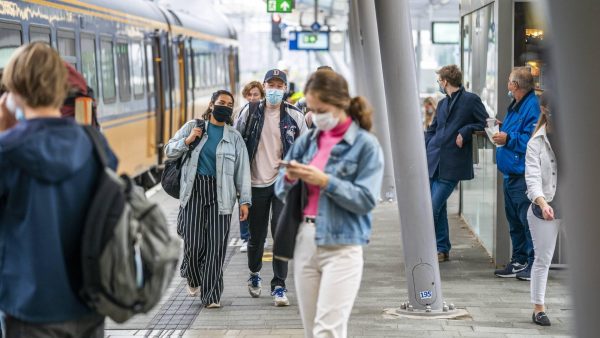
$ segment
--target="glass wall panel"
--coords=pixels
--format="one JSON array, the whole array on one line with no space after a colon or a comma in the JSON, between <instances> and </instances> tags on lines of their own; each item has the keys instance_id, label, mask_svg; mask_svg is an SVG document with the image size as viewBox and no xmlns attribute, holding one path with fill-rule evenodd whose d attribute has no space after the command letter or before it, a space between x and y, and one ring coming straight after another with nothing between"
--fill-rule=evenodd
<instances>
[{"instance_id":1,"label":"glass wall panel","mask_svg":"<svg viewBox=\"0 0 600 338\"><path fill-rule=\"evenodd\" d=\"M490 117L496 117L496 97L497 93L496 82L497 71L496 58L496 26L494 20L494 5L492 4L463 17L462 54L462 61L464 73L464 81L466 89L480 96ZM494 161L495 156L493 146L485 136L476 136L473 142L476 161L474 165L475 179L462 182L462 214L468 224L477 235L488 252L493 252L496 199L496 178L497 170Z\"/></svg>"}]
</instances>

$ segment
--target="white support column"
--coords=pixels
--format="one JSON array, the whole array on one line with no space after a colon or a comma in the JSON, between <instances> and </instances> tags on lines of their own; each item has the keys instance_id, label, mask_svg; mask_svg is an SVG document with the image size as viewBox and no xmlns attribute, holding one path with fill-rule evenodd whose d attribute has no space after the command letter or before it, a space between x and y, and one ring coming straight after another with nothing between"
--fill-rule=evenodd
<instances>
[{"instance_id":1,"label":"white support column","mask_svg":"<svg viewBox=\"0 0 600 338\"><path fill-rule=\"evenodd\" d=\"M375 0L376 13L380 44L390 133L394 135L392 147L397 195L409 301L414 309L423 310L429 305L433 311L442 310L443 300L434 229L424 137L422 127L418 92L414 49L413 45L409 4L409 0Z\"/></svg>"},{"instance_id":2,"label":"white support column","mask_svg":"<svg viewBox=\"0 0 600 338\"><path fill-rule=\"evenodd\" d=\"M598 176L600 164L598 133L600 126L600 113L597 99L600 74L600 46L595 42L600 31L600 2L593 0L568 1L560 0L549 0L544 2L547 12L550 47L552 54L550 60L555 91L549 95L555 100L552 110L560 149L558 160L560 180L557 187L562 195L560 200L563 214L563 226L567 233L568 263L575 310L574 317L577 337L587 338L598 337L597 321L600 315L600 266L596 255L598 251L600 235L600 223L597 211L599 202L600 180ZM550 288L549 295L553 294Z\"/></svg>"},{"instance_id":3,"label":"white support column","mask_svg":"<svg viewBox=\"0 0 600 338\"><path fill-rule=\"evenodd\" d=\"M360 50L363 56L364 63L362 67L368 75L363 80L366 85L366 91L364 94L368 99L374 109L374 113L373 120L375 133L383 149L385 161L384 175L382 183L382 197L386 200L395 200L394 170L391 147L390 132L388 126L387 110L381 59L374 0L352 0L353 4L358 6L359 27L362 39L362 44Z\"/></svg>"}]
</instances>

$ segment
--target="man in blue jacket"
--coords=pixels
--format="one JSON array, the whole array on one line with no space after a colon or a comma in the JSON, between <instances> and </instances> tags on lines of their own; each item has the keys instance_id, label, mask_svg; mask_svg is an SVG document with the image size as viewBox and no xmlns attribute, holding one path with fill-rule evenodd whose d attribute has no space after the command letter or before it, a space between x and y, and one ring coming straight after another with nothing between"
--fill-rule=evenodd
<instances>
[{"instance_id":1,"label":"man in blue jacket","mask_svg":"<svg viewBox=\"0 0 600 338\"><path fill-rule=\"evenodd\" d=\"M534 91L534 84L533 77L529 69L525 67L517 67L510 73L508 84L509 96L513 98L499 132L492 138L498 146L496 156L498 168L504 176L504 188L505 212L509 224L512 247L512 253L511 262L503 269L496 270L495 275L499 277L516 277L522 280L529 280L534 257L533 244L527 220L527 212L530 202L526 194L527 189L524 175L525 169L525 156L528 142L534 130L540 115L539 103Z\"/></svg>"},{"instance_id":2,"label":"man in blue jacket","mask_svg":"<svg viewBox=\"0 0 600 338\"><path fill-rule=\"evenodd\" d=\"M466 91L462 85L462 73L456 65L450 65L441 68L437 73L439 89L446 97L439 102L436 116L426 132L426 139L427 155L435 230L436 234L438 257L439 262L448 261L451 247L449 235L446 202L459 181L474 179L472 152L472 133L483 130L488 116L486 109L477 95Z\"/></svg>"},{"instance_id":3,"label":"man in blue jacket","mask_svg":"<svg viewBox=\"0 0 600 338\"><path fill-rule=\"evenodd\" d=\"M95 158L92 144L83 128L70 119L62 119L59 109L66 96L66 70L57 52L45 43L33 43L16 51L4 72L3 81L9 93L0 96L0 321L6 338L19 337L104 337L104 318L86 306L79 298L76 292L80 287L81 255L80 251L81 235L87 208L94 191L100 163ZM116 167L116 158L111 156L112 168Z\"/></svg>"}]
</instances>

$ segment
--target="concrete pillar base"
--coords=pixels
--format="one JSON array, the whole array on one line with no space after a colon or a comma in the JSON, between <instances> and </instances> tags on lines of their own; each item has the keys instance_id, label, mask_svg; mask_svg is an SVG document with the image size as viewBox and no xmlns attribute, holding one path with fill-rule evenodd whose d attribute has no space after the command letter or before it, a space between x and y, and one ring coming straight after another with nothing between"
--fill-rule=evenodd
<instances>
[{"instance_id":1,"label":"concrete pillar base","mask_svg":"<svg viewBox=\"0 0 600 338\"><path fill-rule=\"evenodd\" d=\"M396 308L384 309L384 317L390 319L397 319L401 318L414 319L445 319L466 320L472 318L466 309L457 309L455 308L451 310L445 306L446 311L442 310L424 310L412 309L408 302L402 304L400 308Z\"/></svg>"}]
</instances>

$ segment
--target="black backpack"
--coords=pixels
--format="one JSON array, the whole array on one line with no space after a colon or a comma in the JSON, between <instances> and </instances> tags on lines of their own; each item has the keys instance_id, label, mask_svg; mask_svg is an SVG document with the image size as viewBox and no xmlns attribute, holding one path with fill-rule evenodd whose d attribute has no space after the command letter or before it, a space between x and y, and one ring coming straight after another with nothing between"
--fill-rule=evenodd
<instances>
[{"instance_id":1,"label":"black backpack","mask_svg":"<svg viewBox=\"0 0 600 338\"><path fill-rule=\"evenodd\" d=\"M165 161L165 167L161 177L161 185L167 194L174 198L179 199L180 195L181 170L183 165L191 156L193 150L200 142L201 138L197 138L189 147L190 149L182 156L177 159ZM196 119L196 127L201 128L204 136L206 129L206 125L204 120Z\"/></svg>"},{"instance_id":2,"label":"black backpack","mask_svg":"<svg viewBox=\"0 0 600 338\"><path fill-rule=\"evenodd\" d=\"M124 322L135 314L147 312L159 302L176 269L181 245L179 238L170 235L166 218L158 205L147 200L143 190L135 185L132 179L126 176L119 176L107 166L107 158L100 132L87 125L85 129L94 146L95 152L101 164L101 168L87 213L82 233L81 250L82 285L79 294L85 303L99 314L107 316L116 322Z\"/></svg>"}]
</instances>

